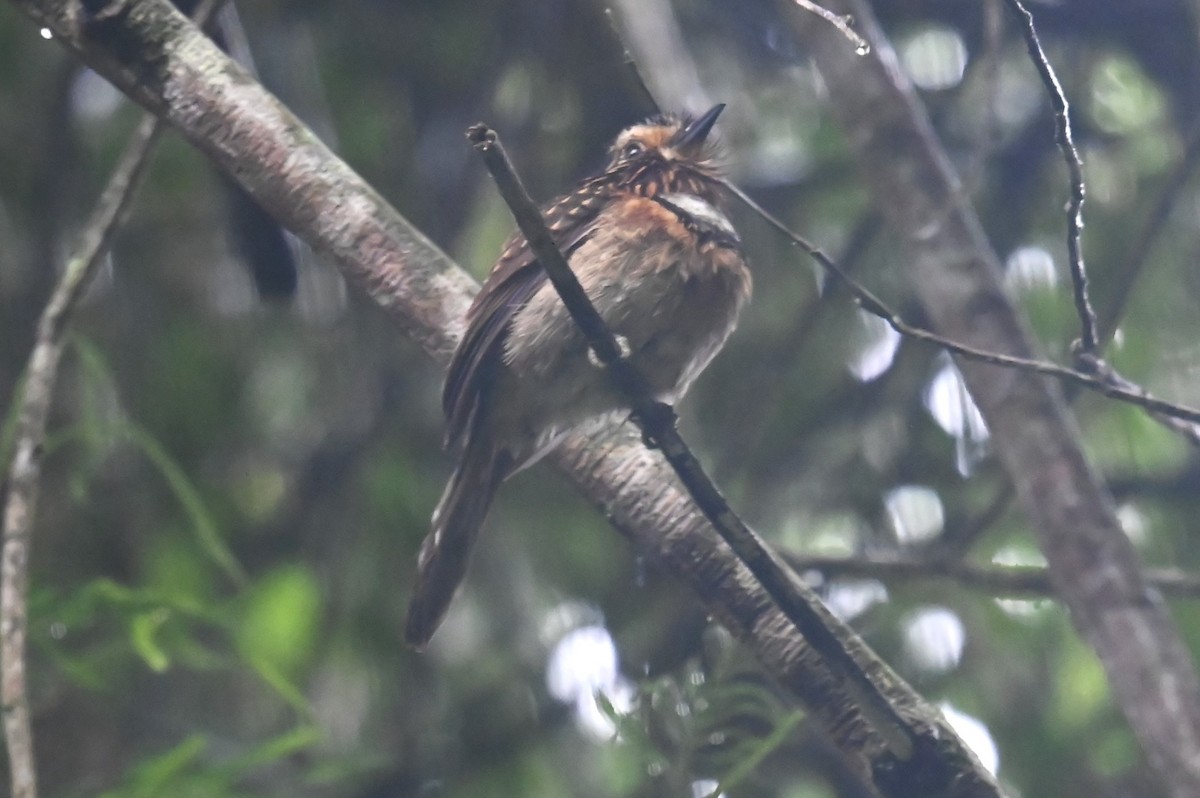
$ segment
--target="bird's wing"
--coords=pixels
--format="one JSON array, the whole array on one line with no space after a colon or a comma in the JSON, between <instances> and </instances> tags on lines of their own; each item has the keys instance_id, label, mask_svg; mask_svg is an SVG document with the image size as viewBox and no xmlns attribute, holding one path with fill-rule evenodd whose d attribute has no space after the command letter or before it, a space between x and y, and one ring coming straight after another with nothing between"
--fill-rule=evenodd
<instances>
[{"instance_id":1,"label":"bird's wing","mask_svg":"<svg viewBox=\"0 0 1200 798\"><path fill-rule=\"evenodd\" d=\"M546 281L546 274L523 236L518 233L511 238L467 314L468 328L452 359L443 392L443 409L447 419L446 443L452 446L461 439L468 428L480 398L503 360L503 347L511 321L516 313ZM542 211L555 243L568 260L592 233L596 219L606 200L604 185L597 181L589 181L573 193L561 197Z\"/></svg>"}]
</instances>

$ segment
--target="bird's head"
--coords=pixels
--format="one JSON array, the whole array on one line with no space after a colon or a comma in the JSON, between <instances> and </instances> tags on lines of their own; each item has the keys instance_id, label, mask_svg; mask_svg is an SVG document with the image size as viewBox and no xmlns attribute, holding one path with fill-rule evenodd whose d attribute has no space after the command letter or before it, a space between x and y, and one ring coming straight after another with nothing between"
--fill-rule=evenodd
<instances>
[{"instance_id":1,"label":"bird's head","mask_svg":"<svg viewBox=\"0 0 1200 798\"><path fill-rule=\"evenodd\" d=\"M612 147L608 173L618 177L622 185L646 196L653 196L660 192L675 192L708 193L713 179L718 175L716 147L708 137L725 105L718 104L698 118L685 115L660 115L626 129L617 138Z\"/></svg>"}]
</instances>

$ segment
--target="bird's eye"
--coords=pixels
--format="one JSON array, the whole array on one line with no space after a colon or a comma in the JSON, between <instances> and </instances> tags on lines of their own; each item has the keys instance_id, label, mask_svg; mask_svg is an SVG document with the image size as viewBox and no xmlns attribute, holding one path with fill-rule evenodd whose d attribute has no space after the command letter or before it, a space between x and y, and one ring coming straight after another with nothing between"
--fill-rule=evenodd
<instances>
[{"instance_id":1,"label":"bird's eye","mask_svg":"<svg viewBox=\"0 0 1200 798\"><path fill-rule=\"evenodd\" d=\"M621 155L623 159L632 159L641 155L645 149L642 143L635 141L631 141L624 146L621 151Z\"/></svg>"}]
</instances>

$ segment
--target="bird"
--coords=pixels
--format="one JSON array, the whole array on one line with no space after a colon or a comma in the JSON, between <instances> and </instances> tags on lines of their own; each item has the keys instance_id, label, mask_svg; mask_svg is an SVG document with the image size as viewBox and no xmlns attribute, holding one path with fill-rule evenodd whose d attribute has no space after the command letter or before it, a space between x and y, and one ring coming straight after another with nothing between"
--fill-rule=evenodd
<instances>
[{"instance_id":1,"label":"bird","mask_svg":"<svg viewBox=\"0 0 1200 798\"><path fill-rule=\"evenodd\" d=\"M647 379L657 401L673 405L724 345L751 293L752 282L739 235L723 210L718 151L709 134L725 106L720 103L702 115L660 114L620 132L610 149L607 168L541 208L551 236L630 362ZM447 611L465 572L476 540L500 483L542 459L573 431L592 429L629 409L592 353L523 235L512 235L466 314L466 330L452 358L442 393L447 448L460 448L459 460L432 515L431 527L418 552L417 574L405 624L405 640L418 650L426 647Z\"/></svg>"}]
</instances>

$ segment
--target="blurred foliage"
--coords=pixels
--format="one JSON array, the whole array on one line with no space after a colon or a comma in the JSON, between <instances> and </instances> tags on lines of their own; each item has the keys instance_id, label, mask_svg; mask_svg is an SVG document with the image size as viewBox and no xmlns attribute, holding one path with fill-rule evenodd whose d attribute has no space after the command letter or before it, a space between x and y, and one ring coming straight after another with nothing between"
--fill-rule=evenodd
<instances>
[{"instance_id":1,"label":"blurred foliage","mask_svg":"<svg viewBox=\"0 0 1200 798\"><path fill-rule=\"evenodd\" d=\"M404 650L399 629L417 547L451 462L440 446L439 370L327 264L301 252L299 294L290 304L258 302L228 219L224 183L177 137L167 137L111 257L81 309L55 401L34 544L29 667L44 796L597 796L863 796L820 735L681 589L648 566L546 466L505 486L463 592L427 654ZM988 512L1006 482L939 352L884 335L758 219L736 215L754 265L757 297L735 337L682 405L684 432L751 523L790 554L844 554L930 550L960 539L974 562L1040 564L1031 529L1010 501ZM480 118L498 127L534 195L547 199L601 164L608 139L647 112L593 0L349 0L339 3L250 0L238 4L262 79L410 219L477 276L491 265L511 222L461 133ZM1196 404L1200 377L1200 190L1189 172L1129 289L1135 243L1161 192L1181 171L1200 105L1195 12L1182 0L1070 0L1031 5L1068 95L1088 181L1085 245L1097 308L1129 296L1110 355L1116 367L1157 394ZM1050 597L1001 597L946 580L821 580L820 591L920 691L955 717L1016 796L1157 796L1156 785L1110 698L1099 664ZM1064 253L1065 179L1045 95L1000 4L879 0L874 4L965 183L1046 354L1063 358L1076 332ZM832 98L768 0L642 0L626 24L649 25L649 9L666 10L683 48L663 62L694 70L709 97L730 103L720 125L734 178L914 320L922 321L894 235L883 226L829 111ZM0 11L0 454L9 451L13 405L35 324L57 271L136 117L135 109L5 4ZM1148 562L1196 570L1200 467L1195 450L1133 408L1086 394L1073 401L1093 463L1112 485L1127 531ZM1200 621L1189 598L1175 605L1185 635L1200 648Z\"/></svg>"}]
</instances>

